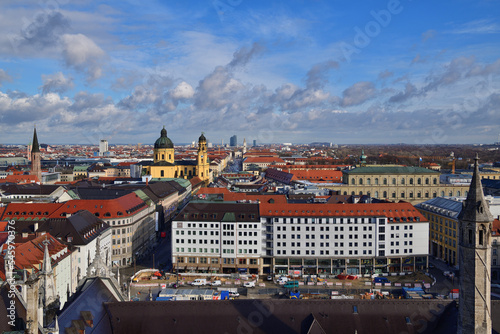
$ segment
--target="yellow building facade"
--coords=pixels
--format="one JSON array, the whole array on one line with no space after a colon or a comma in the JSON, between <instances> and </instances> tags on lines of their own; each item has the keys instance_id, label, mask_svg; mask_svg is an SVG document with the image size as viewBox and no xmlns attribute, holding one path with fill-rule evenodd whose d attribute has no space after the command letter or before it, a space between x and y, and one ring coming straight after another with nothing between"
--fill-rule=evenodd
<instances>
[{"instance_id":1,"label":"yellow building facade","mask_svg":"<svg viewBox=\"0 0 500 334\"><path fill-rule=\"evenodd\" d=\"M196 177L207 183L210 181L209 164L210 166L207 150L207 141L203 133L199 138L198 145L197 160L187 160L175 161L175 152L173 142L168 138L166 129L163 128L159 137L154 144L154 159L152 164L144 167L145 173L153 178L181 178L188 179Z\"/></svg>"}]
</instances>

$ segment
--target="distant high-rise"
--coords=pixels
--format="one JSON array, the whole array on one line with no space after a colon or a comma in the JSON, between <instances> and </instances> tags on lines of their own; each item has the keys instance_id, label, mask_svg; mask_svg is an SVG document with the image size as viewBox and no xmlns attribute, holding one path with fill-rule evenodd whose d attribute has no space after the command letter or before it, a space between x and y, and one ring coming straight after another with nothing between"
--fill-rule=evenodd
<instances>
[{"instance_id":1,"label":"distant high-rise","mask_svg":"<svg viewBox=\"0 0 500 334\"><path fill-rule=\"evenodd\" d=\"M101 139L99 145L99 156L104 156L107 151L108 153L108 144L107 140L103 139Z\"/></svg>"},{"instance_id":2,"label":"distant high-rise","mask_svg":"<svg viewBox=\"0 0 500 334\"><path fill-rule=\"evenodd\" d=\"M255 140L253 140L253 146L256 147L257 145L257 141Z\"/></svg>"},{"instance_id":3,"label":"distant high-rise","mask_svg":"<svg viewBox=\"0 0 500 334\"><path fill-rule=\"evenodd\" d=\"M230 146L232 147L236 147L237 145L237 137L236 135L232 135L234 136L230 137Z\"/></svg>"}]
</instances>

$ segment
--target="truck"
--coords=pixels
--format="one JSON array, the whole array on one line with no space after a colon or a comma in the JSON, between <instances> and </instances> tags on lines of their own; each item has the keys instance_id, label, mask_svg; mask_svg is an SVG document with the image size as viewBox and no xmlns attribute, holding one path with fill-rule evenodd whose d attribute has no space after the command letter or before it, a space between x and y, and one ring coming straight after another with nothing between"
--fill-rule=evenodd
<instances>
[{"instance_id":1,"label":"truck","mask_svg":"<svg viewBox=\"0 0 500 334\"><path fill-rule=\"evenodd\" d=\"M191 284L191 285L196 286L202 286L207 284L207 280L205 279L195 279Z\"/></svg>"}]
</instances>

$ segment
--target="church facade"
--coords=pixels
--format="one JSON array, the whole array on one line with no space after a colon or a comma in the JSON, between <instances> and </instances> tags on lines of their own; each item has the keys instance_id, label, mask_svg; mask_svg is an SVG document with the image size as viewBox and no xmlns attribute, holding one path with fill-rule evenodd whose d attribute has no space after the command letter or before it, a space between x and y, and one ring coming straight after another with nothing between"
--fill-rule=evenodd
<instances>
[{"instance_id":1,"label":"church facade","mask_svg":"<svg viewBox=\"0 0 500 334\"><path fill-rule=\"evenodd\" d=\"M197 177L208 184L210 177L209 169L210 163L208 158L207 145L207 141L203 133L198 140L197 160L185 160L175 161L175 152L173 142L168 138L166 129L163 128L159 137L154 144L154 162L148 166L144 166L145 174L149 175L153 178L179 178L190 179L194 177Z\"/></svg>"}]
</instances>

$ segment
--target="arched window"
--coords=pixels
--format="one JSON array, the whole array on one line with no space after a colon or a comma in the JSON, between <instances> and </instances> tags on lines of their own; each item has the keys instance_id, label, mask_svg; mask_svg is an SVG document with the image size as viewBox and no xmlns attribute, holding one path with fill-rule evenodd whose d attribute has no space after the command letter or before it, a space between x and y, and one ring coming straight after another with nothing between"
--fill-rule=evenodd
<instances>
[{"instance_id":1,"label":"arched window","mask_svg":"<svg viewBox=\"0 0 500 334\"><path fill-rule=\"evenodd\" d=\"M377 178L375 178L375 185L378 185L379 183L379 179Z\"/></svg>"},{"instance_id":2,"label":"arched window","mask_svg":"<svg viewBox=\"0 0 500 334\"><path fill-rule=\"evenodd\" d=\"M392 184L395 185L396 185L396 178L393 178L392 180Z\"/></svg>"},{"instance_id":3,"label":"arched window","mask_svg":"<svg viewBox=\"0 0 500 334\"><path fill-rule=\"evenodd\" d=\"M171 154L169 154L169 160L171 160Z\"/></svg>"},{"instance_id":4,"label":"arched window","mask_svg":"<svg viewBox=\"0 0 500 334\"><path fill-rule=\"evenodd\" d=\"M162 160L164 160L165 159L165 155L163 153L162 155Z\"/></svg>"},{"instance_id":5,"label":"arched window","mask_svg":"<svg viewBox=\"0 0 500 334\"><path fill-rule=\"evenodd\" d=\"M362 196L363 194L363 192L361 190L359 193L359 196Z\"/></svg>"},{"instance_id":6,"label":"arched window","mask_svg":"<svg viewBox=\"0 0 500 334\"><path fill-rule=\"evenodd\" d=\"M430 181L429 182L429 178L426 178L425 180L425 184L428 185Z\"/></svg>"},{"instance_id":7,"label":"arched window","mask_svg":"<svg viewBox=\"0 0 500 334\"><path fill-rule=\"evenodd\" d=\"M383 198L387 198L387 191L384 191L383 194Z\"/></svg>"},{"instance_id":8,"label":"arched window","mask_svg":"<svg viewBox=\"0 0 500 334\"><path fill-rule=\"evenodd\" d=\"M433 180L433 184L436 185L437 183L437 178L434 178Z\"/></svg>"},{"instance_id":9,"label":"arched window","mask_svg":"<svg viewBox=\"0 0 500 334\"><path fill-rule=\"evenodd\" d=\"M457 191L456 194L457 197L460 197L461 194L460 191Z\"/></svg>"},{"instance_id":10,"label":"arched window","mask_svg":"<svg viewBox=\"0 0 500 334\"><path fill-rule=\"evenodd\" d=\"M392 198L396 198L396 192L393 192L392 194Z\"/></svg>"},{"instance_id":11,"label":"arched window","mask_svg":"<svg viewBox=\"0 0 500 334\"><path fill-rule=\"evenodd\" d=\"M354 190L353 192L352 190L351 195L354 196L355 194Z\"/></svg>"},{"instance_id":12,"label":"arched window","mask_svg":"<svg viewBox=\"0 0 500 334\"><path fill-rule=\"evenodd\" d=\"M413 178L410 178L409 183L411 185L413 185Z\"/></svg>"},{"instance_id":13,"label":"arched window","mask_svg":"<svg viewBox=\"0 0 500 334\"><path fill-rule=\"evenodd\" d=\"M453 195L452 191L449 191L449 196L448 194L449 197L453 196Z\"/></svg>"},{"instance_id":14,"label":"arched window","mask_svg":"<svg viewBox=\"0 0 500 334\"><path fill-rule=\"evenodd\" d=\"M374 196L375 198L379 198L379 194L378 191L375 191Z\"/></svg>"},{"instance_id":15,"label":"arched window","mask_svg":"<svg viewBox=\"0 0 500 334\"><path fill-rule=\"evenodd\" d=\"M429 198L429 192L426 192L425 194L425 198Z\"/></svg>"},{"instance_id":16,"label":"arched window","mask_svg":"<svg viewBox=\"0 0 500 334\"><path fill-rule=\"evenodd\" d=\"M164 170L161 170L161 177L164 177Z\"/></svg>"},{"instance_id":17,"label":"arched window","mask_svg":"<svg viewBox=\"0 0 500 334\"><path fill-rule=\"evenodd\" d=\"M441 197L444 197L445 196L445 192L443 191L441 191Z\"/></svg>"},{"instance_id":18,"label":"arched window","mask_svg":"<svg viewBox=\"0 0 500 334\"><path fill-rule=\"evenodd\" d=\"M401 178L401 184L404 185L405 183L405 179L403 178Z\"/></svg>"},{"instance_id":19,"label":"arched window","mask_svg":"<svg viewBox=\"0 0 500 334\"><path fill-rule=\"evenodd\" d=\"M371 185L371 178L367 178L367 185Z\"/></svg>"},{"instance_id":20,"label":"arched window","mask_svg":"<svg viewBox=\"0 0 500 334\"><path fill-rule=\"evenodd\" d=\"M347 191L344 191L344 195L347 195Z\"/></svg>"},{"instance_id":21,"label":"arched window","mask_svg":"<svg viewBox=\"0 0 500 334\"><path fill-rule=\"evenodd\" d=\"M362 185L363 184L363 180L361 177L359 180L359 184Z\"/></svg>"},{"instance_id":22,"label":"arched window","mask_svg":"<svg viewBox=\"0 0 500 334\"><path fill-rule=\"evenodd\" d=\"M420 185L421 185L421 178L418 178L417 180L417 184Z\"/></svg>"},{"instance_id":23,"label":"arched window","mask_svg":"<svg viewBox=\"0 0 500 334\"><path fill-rule=\"evenodd\" d=\"M356 182L354 178L351 179L351 184L354 185L356 184Z\"/></svg>"},{"instance_id":24,"label":"arched window","mask_svg":"<svg viewBox=\"0 0 500 334\"><path fill-rule=\"evenodd\" d=\"M387 185L387 180L385 177L383 180L383 184L386 185Z\"/></svg>"}]
</instances>

